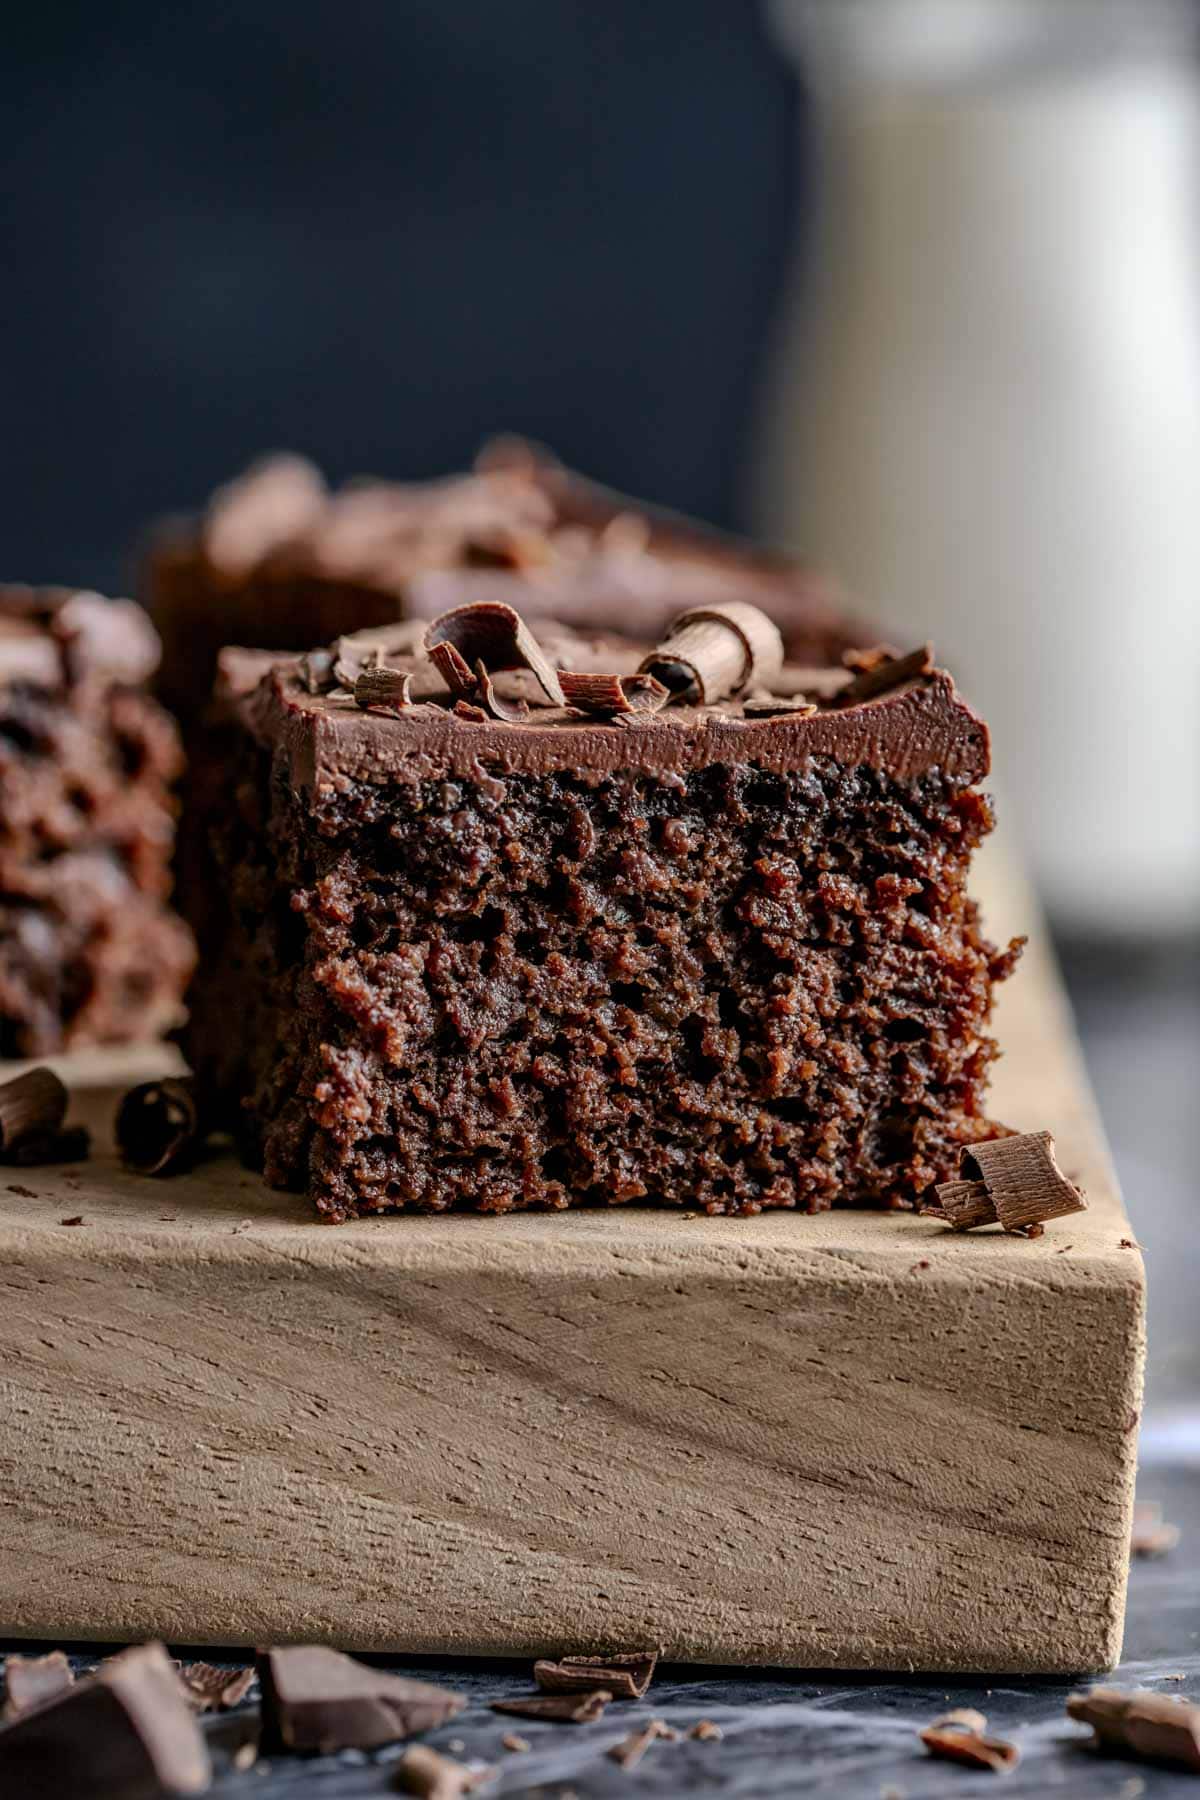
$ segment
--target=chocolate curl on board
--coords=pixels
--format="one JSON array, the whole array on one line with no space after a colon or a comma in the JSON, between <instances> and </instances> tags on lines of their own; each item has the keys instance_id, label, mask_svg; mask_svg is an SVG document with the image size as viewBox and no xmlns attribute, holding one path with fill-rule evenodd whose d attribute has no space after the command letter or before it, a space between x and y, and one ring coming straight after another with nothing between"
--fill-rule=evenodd
<instances>
[{"instance_id":1,"label":"chocolate curl on board","mask_svg":"<svg viewBox=\"0 0 1200 1800\"><path fill-rule=\"evenodd\" d=\"M998 1221L1008 1233L1038 1235L1044 1221L1087 1209L1085 1196L1061 1173L1054 1156L1054 1139L1048 1131L1009 1136L975 1144L961 1153L961 1180L937 1186L935 1193L941 1215L954 1229L962 1231Z\"/></svg>"}]
</instances>

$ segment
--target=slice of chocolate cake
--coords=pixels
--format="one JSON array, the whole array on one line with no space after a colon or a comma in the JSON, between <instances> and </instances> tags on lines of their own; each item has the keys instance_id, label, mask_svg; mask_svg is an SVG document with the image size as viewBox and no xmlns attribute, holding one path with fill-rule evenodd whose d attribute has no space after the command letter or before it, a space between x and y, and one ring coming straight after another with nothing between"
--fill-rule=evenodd
<instances>
[{"instance_id":1,"label":"slice of chocolate cake","mask_svg":"<svg viewBox=\"0 0 1200 1800\"><path fill-rule=\"evenodd\" d=\"M844 616L828 584L794 561L607 490L568 471L546 453L511 438L486 448L474 473L426 483L355 482L332 492L312 464L291 455L269 458L217 493L202 517L166 522L153 537L143 563L140 591L164 642L160 693L187 725L207 702L219 649L231 643L301 651L335 636L407 617L430 617L450 607L497 595L533 618L554 618L588 629L623 629L653 639L674 615L695 604L738 598L758 604L781 624L790 654L804 661L829 662L864 637Z\"/></svg>"},{"instance_id":2,"label":"slice of chocolate cake","mask_svg":"<svg viewBox=\"0 0 1200 1800\"><path fill-rule=\"evenodd\" d=\"M649 1202L741 1213L862 1203L905 1207L957 1169L960 1146L996 1133L984 1114L992 985L1012 964L983 938L966 886L970 856L992 822L977 784L988 769L988 731L926 657L864 659L857 674L779 668L778 633L751 607L710 608L681 623L655 651L546 631L540 644L505 607L473 607L420 627L365 634L297 663L230 655L224 673L230 766L212 766L202 821L227 904L208 919L189 1048L203 1086L227 1122L244 1126L271 1184L306 1189L327 1219L402 1208L483 1210Z\"/></svg>"},{"instance_id":3,"label":"slice of chocolate cake","mask_svg":"<svg viewBox=\"0 0 1200 1800\"><path fill-rule=\"evenodd\" d=\"M158 641L144 613L132 603L64 590L0 587L0 1057L31 1057L77 1046L152 1038L180 1018L182 992L194 960L190 934L168 905L175 816L171 788L181 763L176 727L144 690L158 660Z\"/></svg>"}]
</instances>

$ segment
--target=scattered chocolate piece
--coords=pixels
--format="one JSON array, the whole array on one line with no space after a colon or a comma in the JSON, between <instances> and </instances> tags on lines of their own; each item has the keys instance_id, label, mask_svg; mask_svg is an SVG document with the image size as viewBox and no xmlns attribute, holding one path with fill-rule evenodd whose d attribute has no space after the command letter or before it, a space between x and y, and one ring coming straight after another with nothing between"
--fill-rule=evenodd
<instances>
[{"instance_id":1,"label":"scattered chocolate piece","mask_svg":"<svg viewBox=\"0 0 1200 1800\"><path fill-rule=\"evenodd\" d=\"M758 608L739 600L686 611L674 620L662 642L640 663L641 672L653 675L677 698L696 698L705 706L737 693L754 683L767 687L783 667L783 646L778 627Z\"/></svg>"},{"instance_id":2,"label":"scattered chocolate piece","mask_svg":"<svg viewBox=\"0 0 1200 1800\"><path fill-rule=\"evenodd\" d=\"M77 1126L63 1129L45 1136L32 1136L25 1139L1 1159L13 1166L27 1167L77 1162L87 1159L90 1153L90 1134L86 1127Z\"/></svg>"},{"instance_id":3,"label":"scattered chocolate piece","mask_svg":"<svg viewBox=\"0 0 1200 1800\"><path fill-rule=\"evenodd\" d=\"M607 1750L607 1755L627 1770L635 1768L651 1744L657 1739L678 1735L665 1721L655 1718Z\"/></svg>"},{"instance_id":4,"label":"scattered chocolate piece","mask_svg":"<svg viewBox=\"0 0 1200 1800\"><path fill-rule=\"evenodd\" d=\"M235 1669L222 1668L207 1662L200 1661L183 1665L178 1672L190 1704L199 1712L215 1709L230 1709L237 1706L249 1691L255 1679L255 1669L248 1666Z\"/></svg>"},{"instance_id":5,"label":"scattered chocolate piece","mask_svg":"<svg viewBox=\"0 0 1200 1800\"><path fill-rule=\"evenodd\" d=\"M291 1646L259 1652L258 1671L263 1693L264 1746L329 1753L348 1748L367 1750L440 1726L459 1713L466 1704L465 1695L373 1668L341 1652L321 1646Z\"/></svg>"},{"instance_id":6,"label":"scattered chocolate piece","mask_svg":"<svg viewBox=\"0 0 1200 1800\"><path fill-rule=\"evenodd\" d=\"M1153 1502L1137 1502L1134 1507L1130 1549L1132 1555L1143 1558L1153 1558L1165 1555L1177 1547L1181 1536L1179 1528L1163 1519L1161 1506Z\"/></svg>"},{"instance_id":7,"label":"scattered chocolate piece","mask_svg":"<svg viewBox=\"0 0 1200 1800\"><path fill-rule=\"evenodd\" d=\"M115 1124L116 1142L126 1164L143 1175L166 1175L179 1172L190 1164L207 1136L201 1120L194 1083L189 1079L165 1078L140 1084L127 1092L119 1104Z\"/></svg>"},{"instance_id":8,"label":"scattered chocolate piece","mask_svg":"<svg viewBox=\"0 0 1200 1800\"><path fill-rule=\"evenodd\" d=\"M474 666L481 660L491 673L524 668L531 670L552 705L563 706L565 701L558 675L525 622L513 608L500 601L477 601L448 611L432 622L425 634L424 647L453 693L473 698L479 685Z\"/></svg>"},{"instance_id":9,"label":"scattered chocolate piece","mask_svg":"<svg viewBox=\"0 0 1200 1800\"><path fill-rule=\"evenodd\" d=\"M767 717L788 714L801 717L811 715L818 710L815 702L802 696L790 696L766 694L755 694L747 697L743 703L743 714L748 717Z\"/></svg>"},{"instance_id":10,"label":"scattered chocolate piece","mask_svg":"<svg viewBox=\"0 0 1200 1800\"><path fill-rule=\"evenodd\" d=\"M85 1218L81 1215L76 1215L59 1220L61 1225L67 1227L79 1227L85 1225Z\"/></svg>"},{"instance_id":11,"label":"scattered chocolate piece","mask_svg":"<svg viewBox=\"0 0 1200 1800\"><path fill-rule=\"evenodd\" d=\"M1061 1173L1054 1156L1054 1139L1048 1131L1009 1135L986 1143L977 1143L962 1151L960 1180L941 1184L935 1190L940 1214L953 1229L963 1231L998 1221L1007 1233L1037 1236L1044 1221L1087 1209L1085 1196Z\"/></svg>"},{"instance_id":12,"label":"scattered chocolate piece","mask_svg":"<svg viewBox=\"0 0 1200 1800\"><path fill-rule=\"evenodd\" d=\"M66 1655L59 1649L38 1657L25 1657L19 1654L9 1654L5 1664L5 1698L0 1720L8 1721L42 1703L72 1685L75 1678Z\"/></svg>"},{"instance_id":13,"label":"scattered chocolate piece","mask_svg":"<svg viewBox=\"0 0 1200 1800\"><path fill-rule=\"evenodd\" d=\"M255 1738L249 1738L238 1745L231 1758L231 1765L234 1770L240 1772L245 1772L254 1767L258 1760L259 1752L259 1740Z\"/></svg>"},{"instance_id":14,"label":"scattered chocolate piece","mask_svg":"<svg viewBox=\"0 0 1200 1800\"><path fill-rule=\"evenodd\" d=\"M919 1733L920 1740L933 1757L949 1760L998 1773L1006 1772L1014 1768L1019 1760L1019 1750L1015 1745L1003 1740L986 1736L986 1718L973 1708L960 1708L942 1715Z\"/></svg>"},{"instance_id":15,"label":"scattered chocolate piece","mask_svg":"<svg viewBox=\"0 0 1200 1800\"><path fill-rule=\"evenodd\" d=\"M859 703L883 693L908 681L931 673L934 667L932 644L927 642L903 656L897 656L886 651L876 660L865 666L861 664L853 680L839 691L835 702L840 706Z\"/></svg>"},{"instance_id":16,"label":"scattered chocolate piece","mask_svg":"<svg viewBox=\"0 0 1200 1800\"><path fill-rule=\"evenodd\" d=\"M0 1085L0 1157L8 1161L13 1160L13 1153L29 1141L48 1140L60 1131L68 1104L68 1092L61 1079L48 1068L40 1066Z\"/></svg>"},{"instance_id":17,"label":"scattered chocolate piece","mask_svg":"<svg viewBox=\"0 0 1200 1800\"><path fill-rule=\"evenodd\" d=\"M1173 1764L1200 1772L1200 1705L1171 1696L1159 1695L1144 1689L1131 1691L1102 1687L1068 1697L1066 1708L1069 1717L1093 1727L1097 1747L1125 1752L1136 1758Z\"/></svg>"},{"instance_id":18,"label":"scattered chocolate piece","mask_svg":"<svg viewBox=\"0 0 1200 1800\"><path fill-rule=\"evenodd\" d=\"M562 1693L588 1688L606 1688L617 1698L642 1698L648 1690L658 1660L658 1650L596 1655L569 1655L556 1660L543 1658L535 1663L534 1676L540 1688L549 1693Z\"/></svg>"},{"instance_id":19,"label":"scattered chocolate piece","mask_svg":"<svg viewBox=\"0 0 1200 1800\"><path fill-rule=\"evenodd\" d=\"M488 715L483 708L469 701L461 698L455 701L453 708L454 713L464 719L472 722L481 723L486 721Z\"/></svg>"},{"instance_id":20,"label":"scattered chocolate piece","mask_svg":"<svg viewBox=\"0 0 1200 1800\"><path fill-rule=\"evenodd\" d=\"M31 1199L39 1198L35 1191L20 1184L7 1184L6 1191L19 1197Z\"/></svg>"},{"instance_id":21,"label":"scattered chocolate piece","mask_svg":"<svg viewBox=\"0 0 1200 1800\"><path fill-rule=\"evenodd\" d=\"M844 651L841 658L843 667L855 674L873 670L882 664L897 661L902 653L893 646L881 643L870 647L852 647Z\"/></svg>"},{"instance_id":22,"label":"scattered chocolate piece","mask_svg":"<svg viewBox=\"0 0 1200 1800\"><path fill-rule=\"evenodd\" d=\"M356 677L353 687L354 698L358 706L364 710L373 708L398 712L410 708L413 703L410 696L413 677L411 671L402 671L379 666L365 669Z\"/></svg>"},{"instance_id":23,"label":"scattered chocolate piece","mask_svg":"<svg viewBox=\"0 0 1200 1800\"><path fill-rule=\"evenodd\" d=\"M477 660L475 667L478 699L486 713L492 717L506 723L519 723L528 717L529 709L527 702L519 698L508 701L497 693L488 670L482 660Z\"/></svg>"},{"instance_id":24,"label":"scattered chocolate piece","mask_svg":"<svg viewBox=\"0 0 1200 1800\"><path fill-rule=\"evenodd\" d=\"M505 1733L501 1740L502 1748L514 1753L523 1753L529 1751L531 1747L529 1740L517 1733Z\"/></svg>"},{"instance_id":25,"label":"scattered chocolate piece","mask_svg":"<svg viewBox=\"0 0 1200 1800\"><path fill-rule=\"evenodd\" d=\"M535 1694L491 1703L491 1710L551 1722L589 1723L599 1719L615 1695L608 1689L596 1689L589 1691Z\"/></svg>"},{"instance_id":26,"label":"scattered chocolate piece","mask_svg":"<svg viewBox=\"0 0 1200 1800\"><path fill-rule=\"evenodd\" d=\"M705 1741L717 1741L722 1739L724 1734L721 1727L714 1721L707 1719L701 1719L694 1724L688 1733L689 1737Z\"/></svg>"},{"instance_id":27,"label":"scattered chocolate piece","mask_svg":"<svg viewBox=\"0 0 1200 1800\"><path fill-rule=\"evenodd\" d=\"M560 670L559 677L567 705L585 713L606 714L650 713L659 710L669 698L668 690L657 678L649 674L623 675Z\"/></svg>"},{"instance_id":28,"label":"scattered chocolate piece","mask_svg":"<svg viewBox=\"0 0 1200 1800\"><path fill-rule=\"evenodd\" d=\"M298 670L300 681L306 692L313 696L331 692L338 684L338 678L335 672L336 655L330 648L319 648L310 651L299 659Z\"/></svg>"},{"instance_id":29,"label":"scattered chocolate piece","mask_svg":"<svg viewBox=\"0 0 1200 1800\"><path fill-rule=\"evenodd\" d=\"M473 1770L424 1746L416 1746L406 1752L397 1766L394 1784L399 1791L419 1796L424 1800L459 1800L491 1779L494 1772L490 1767Z\"/></svg>"},{"instance_id":30,"label":"scattered chocolate piece","mask_svg":"<svg viewBox=\"0 0 1200 1800\"><path fill-rule=\"evenodd\" d=\"M174 1669L161 1643L130 1649L102 1663L94 1674L60 1691L0 1729L0 1793L24 1800L146 1800L167 1800L167 1796L204 1794L211 1783L211 1764L199 1724L184 1698Z\"/></svg>"}]
</instances>

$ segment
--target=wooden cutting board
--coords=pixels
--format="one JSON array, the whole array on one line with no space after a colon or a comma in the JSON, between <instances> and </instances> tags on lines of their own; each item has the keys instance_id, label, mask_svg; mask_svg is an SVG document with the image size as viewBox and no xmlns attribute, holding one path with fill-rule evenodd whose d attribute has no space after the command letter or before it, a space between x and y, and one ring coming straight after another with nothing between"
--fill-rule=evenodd
<instances>
[{"instance_id":1,"label":"wooden cutting board","mask_svg":"<svg viewBox=\"0 0 1200 1800\"><path fill-rule=\"evenodd\" d=\"M733 1220L629 1208L551 1215L375 1219L333 1228L316 1223L299 1197L273 1193L222 1153L185 1176L157 1181L124 1173L108 1149L108 1125L120 1084L163 1067L169 1052L120 1053L60 1064L89 1088L75 1108L103 1133L97 1155L78 1167L0 1171L0 1634L221 1643L318 1638L358 1649L525 1654L654 1643L681 1661L822 1667L1033 1672L1101 1670L1120 1650L1143 1351L1143 1270L1109 1165L1052 962L1026 890L997 852L978 882L993 936L1031 928L1035 939L1001 1002L994 1114L1017 1127L1053 1129L1062 1166L1085 1186L1091 1206L1028 1242L989 1231L962 1237L915 1216L852 1212Z\"/></svg>"}]
</instances>

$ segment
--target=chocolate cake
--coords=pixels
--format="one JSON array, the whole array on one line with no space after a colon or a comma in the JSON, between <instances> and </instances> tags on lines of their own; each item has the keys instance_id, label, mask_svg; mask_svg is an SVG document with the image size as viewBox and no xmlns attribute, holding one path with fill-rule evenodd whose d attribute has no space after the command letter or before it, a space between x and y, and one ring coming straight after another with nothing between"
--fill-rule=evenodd
<instances>
[{"instance_id":1,"label":"chocolate cake","mask_svg":"<svg viewBox=\"0 0 1200 1800\"><path fill-rule=\"evenodd\" d=\"M643 1201L735 1213L862 1203L905 1208L956 1171L962 1146L996 1134L984 1111L992 988L1015 958L987 943L965 886L972 851L990 828L987 730L926 655L862 657L856 672L781 667L778 634L752 607L702 608L655 648L528 627L501 605L351 638L296 662L229 652L222 667L226 740L204 786L202 829L217 867L193 1009L189 1048L204 1094L276 1186L305 1189L328 1220L395 1209L490 1211Z\"/></svg>"},{"instance_id":2,"label":"chocolate cake","mask_svg":"<svg viewBox=\"0 0 1200 1800\"><path fill-rule=\"evenodd\" d=\"M231 643L301 651L340 634L409 617L432 617L450 607L489 597L503 599L532 618L554 618L590 629L633 630L652 639L685 607L725 598L754 601L781 624L790 653L802 661L828 662L864 636L842 613L829 587L811 571L791 560L588 482L531 445L510 438L487 447L474 472L427 483L354 482L331 492L314 466L292 455L269 458L215 494L203 517L166 522L154 535L143 563L140 592L164 641L160 693L187 726L206 701L220 648Z\"/></svg>"},{"instance_id":3,"label":"chocolate cake","mask_svg":"<svg viewBox=\"0 0 1200 1800\"><path fill-rule=\"evenodd\" d=\"M168 906L175 815L170 787L181 766L176 727L144 689L158 661L158 642L149 621L135 604L72 591L0 587L0 1056L28 1058L83 1045L149 1039L179 1021L182 991L194 960L190 933Z\"/></svg>"}]
</instances>

